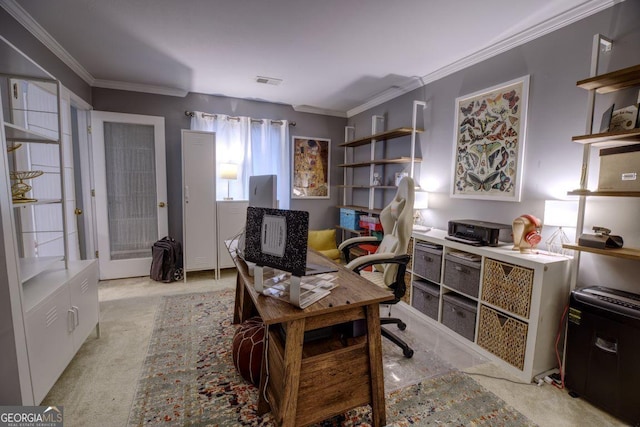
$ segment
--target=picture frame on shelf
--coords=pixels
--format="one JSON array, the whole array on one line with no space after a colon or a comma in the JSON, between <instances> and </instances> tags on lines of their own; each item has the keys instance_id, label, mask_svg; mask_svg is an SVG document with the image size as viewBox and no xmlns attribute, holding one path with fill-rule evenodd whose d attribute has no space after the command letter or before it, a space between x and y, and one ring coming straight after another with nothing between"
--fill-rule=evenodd
<instances>
[{"instance_id":1,"label":"picture frame on shelf","mask_svg":"<svg viewBox=\"0 0 640 427\"><path fill-rule=\"evenodd\" d=\"M633 129L638 126L638 104L633 104L635 105L628 106L612 111L609 127L609 132L615 132Z\"/></svg>"},{"instance_id":2,"label":"picture frame on shelf","mask_svg":"<svg viewBox=\"0 0 640 427\"><path fill-rule=\"evenodd\" d=\"M615 104L613 104L603 113L602 117L600 129L600 133L604 133L609 131L612 115L613 111L615 107Z\"/></svg>"},{"instance_id":3,"label":"picture frame on shelf","mask_svg":"<svg viewBox=\"0 0 640 427\"><path fill-rule=\"evenodd\" d=\"M292 176L292 190L291 195L293 199L328 199L330 196L330 152L331 140L324 138L297 136L292 136L293 165Z\"/></svg>"},{"instance_id":4,"label":"picture frame on shelf","mask_svg":"<svg viewBox=\"0 0 640 427\"><path fill-rule=\"evenodd\" d=\"M451 196L459 198L482 199L519 202L521 198L522 177L526 129L529 83L529 75L527 75L498 85L456 98L455 103L453 158L453 177Z\"/></svg>"}]
</instances>

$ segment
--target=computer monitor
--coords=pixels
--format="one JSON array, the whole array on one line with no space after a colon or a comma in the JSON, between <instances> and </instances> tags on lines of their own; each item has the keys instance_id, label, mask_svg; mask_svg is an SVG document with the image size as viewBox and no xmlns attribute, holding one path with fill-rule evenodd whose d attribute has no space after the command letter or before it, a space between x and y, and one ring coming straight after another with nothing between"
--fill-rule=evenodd
<instances>
[{"instance_id":1,"label":"computer monitor","mask_svg":"<svg viewBox=\"0 0 640 427\"><path fill-rule=\"evenodd\" d=\"M277 175L258 175L249 177L249 206L253 207L277 209L278 205L277 198Z\"/></svg>"}]
</instances>

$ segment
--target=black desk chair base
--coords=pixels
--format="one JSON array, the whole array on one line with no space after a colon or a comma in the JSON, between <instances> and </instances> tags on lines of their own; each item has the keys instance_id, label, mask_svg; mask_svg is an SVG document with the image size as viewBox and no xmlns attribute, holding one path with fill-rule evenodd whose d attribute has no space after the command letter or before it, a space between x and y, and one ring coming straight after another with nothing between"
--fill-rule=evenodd
<instances>
[{"instance_id":1,"label":"black desk chair base","mask_svg":"<svg viewBox=\"0 0 640 427\"><path fill-rule=\"evenodd\" d=\"M381 335L385 337L402 349L403 354L406 358L410 358L413 356L414 352L407 343L406 343L396 335L385 328L381 328ZM401 319L395 318L380 318L381 325L390 324L396 324L401 331L406 330L406 325Z\"/></svg>"}]
</instances>

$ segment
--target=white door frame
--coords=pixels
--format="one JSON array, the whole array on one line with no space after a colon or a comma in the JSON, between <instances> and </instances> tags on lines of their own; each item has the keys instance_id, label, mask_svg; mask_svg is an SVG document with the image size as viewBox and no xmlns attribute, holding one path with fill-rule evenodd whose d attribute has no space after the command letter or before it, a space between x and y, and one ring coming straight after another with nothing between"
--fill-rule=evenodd
<instances>
[{"instance_id":1,"label":"white door frame","mask_svg":"<svg viewBox=\"0 0 640 427\"><path fill-rule=\"evenodd\" d=\"M91 147L93 163L94 195L97 241L99 254L100 280L142 276L149 275L151 262L151 247L149 247L149 256L144 258L119 260L115 261L110 260L110 255L108 221L108 211L106 197L106 187L104 143L104 122L110 122L149 125L154 126L155 144L156 189L157 195L158 239L168 235L168 220L166 174L165 130L163 117L99 111L93 110L91 114Z\"/></svg>"}]
</instances>

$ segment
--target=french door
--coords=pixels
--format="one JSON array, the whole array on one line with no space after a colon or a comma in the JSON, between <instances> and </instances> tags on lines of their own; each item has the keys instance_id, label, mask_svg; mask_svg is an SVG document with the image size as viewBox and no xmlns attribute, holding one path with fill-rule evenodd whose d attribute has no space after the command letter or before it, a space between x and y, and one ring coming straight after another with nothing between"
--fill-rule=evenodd
<instances>
[{"instance_id":1,"label":"french door","mask_svg":"<svg viewBox=\"0 0 640 427\"><path fill-rule=\"evenodd\" d=\"M160 117L97 111L91 111L91 129L92 153L94 168L96 233L101 280L143 276L149 275L151 263L151 248L154 242L168 234L168 229L164 118Z\"/></svg>"}]
</instances>

